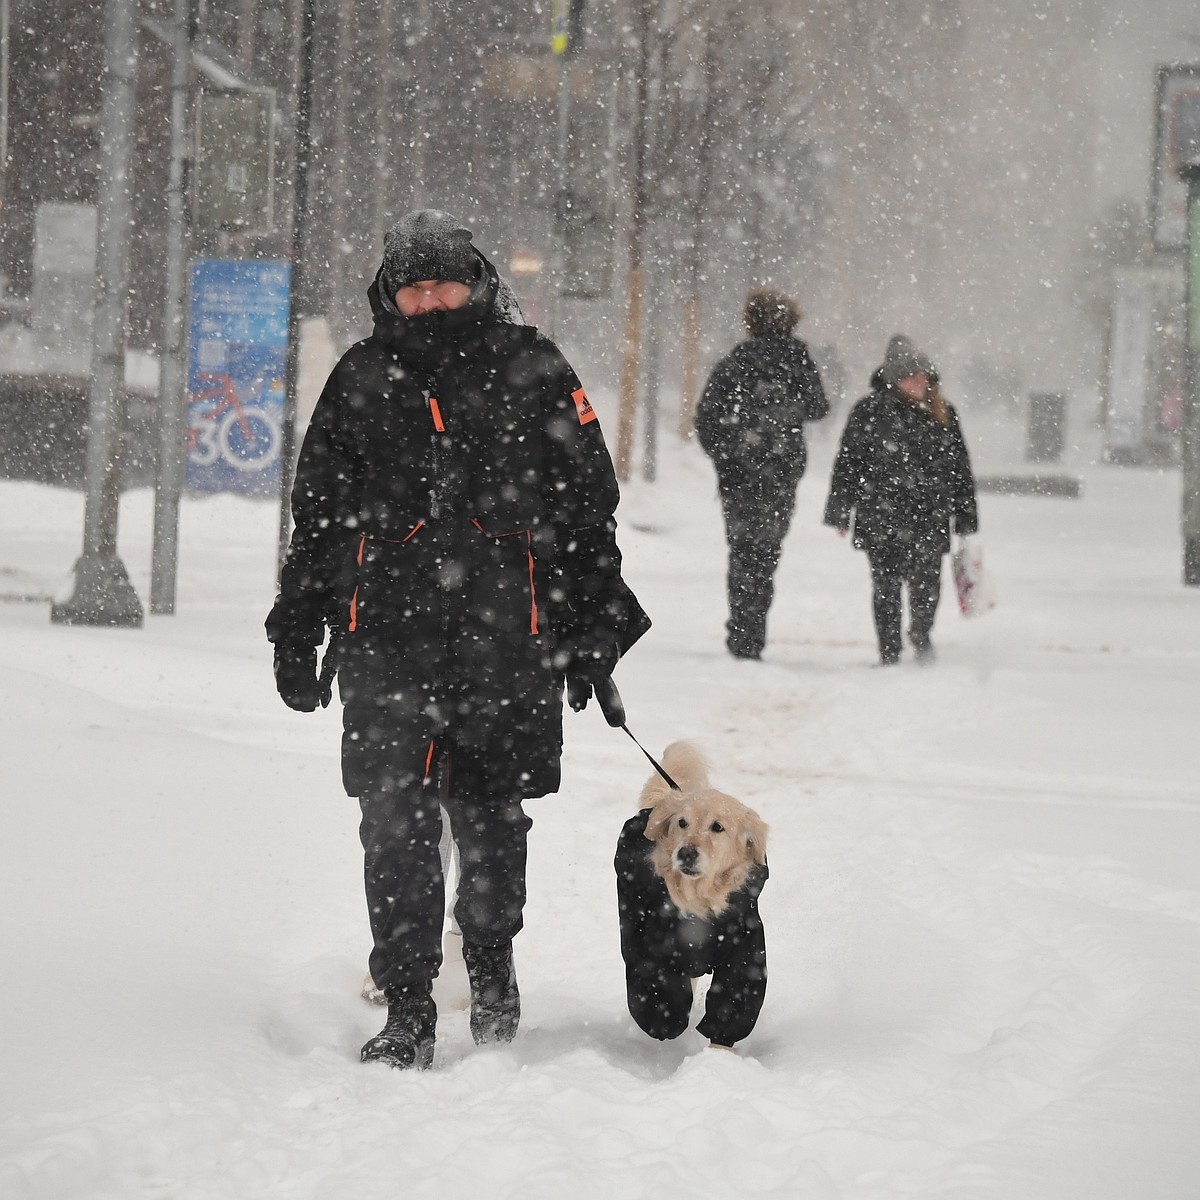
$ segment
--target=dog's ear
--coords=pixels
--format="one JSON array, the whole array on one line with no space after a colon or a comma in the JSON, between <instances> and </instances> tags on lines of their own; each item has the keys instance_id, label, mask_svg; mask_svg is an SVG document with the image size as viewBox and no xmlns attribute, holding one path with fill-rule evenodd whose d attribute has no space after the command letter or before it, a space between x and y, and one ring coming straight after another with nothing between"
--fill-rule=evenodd
<instances>
[{"instance_id":1,"label":"dog's ear","mask_svg":"<svg viewBox=\"0 0 1200 1200\"><path fill-rule=\"evenodd\" d=\"M745 815L742 830L748 852L756 864L765 866L766 858L766 846L769 827L758 814L751 811Z\"/></svg>"},{"instance_id":2,"label":"dog's ear","mask_svg":"<svg viewBox=\"0 0 1200 1200\"><path fill-rule=\"evenodd\" d=\"M654 808L669 794L671 789L656 772L647 781L643 787L639 797L638 808Z\"/></svg>"},{"instance_id":3,"label":"dog's ear","mask_svg":"<svg viewBox=\"0 0 1200 1200\"><path fill-rule=\"evenodd\" d=\"M652 809L648 817L644 836L651 841L657 842L664 836L675 814L668 805L660 805Z\"/></svg>"}]
</instances>

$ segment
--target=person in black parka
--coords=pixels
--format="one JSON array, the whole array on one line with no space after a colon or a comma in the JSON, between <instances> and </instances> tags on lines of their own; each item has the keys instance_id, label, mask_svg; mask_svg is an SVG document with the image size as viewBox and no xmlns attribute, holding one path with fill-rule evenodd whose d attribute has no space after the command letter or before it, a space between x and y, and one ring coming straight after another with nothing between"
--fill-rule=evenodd
<instances>
[{"instance_id":1,"label":"person in black parka","mask_svg":"<svg viewBox=\"0 0 1200 1200\"><path fill-rule=\"evenodd\" d=\"M872 581L872 606L881 664L898 663L902 647L902 587L907 586L910 618L909 639L919 662L933 661L931 634L940 596L942 558L950 550L951 534L970 535L979 529L975 482L958 415L944 398L932 362L900 333L889 341L884 361L872 376L870 394L858 401L850 413L835 461L824 521L844 535L853 527L853 544L867 553Z\"/></svg>"},{"instance_id":2,"label":"person in black parka","mask_svg":"<svg viewBox=\"0 0 1200 1200\"><path fill-rule=\"evenodd\" d=\"M801 314L793 298L763 287L748 294L744 316L749 337L717 363L709 377L697 407L696 428L700 444L715 466L729 552L727 580L727 648L736 658L759 659L765 646L767 616L773 597L773 578L793 513L796 489L806 466L805 422L823 418L829 410L821 379L804 342L792 335Z\"/></svg>"},{"instance_id":3,"label":"person in black parka","mask_svg":"<svg viewBox=\"0 0 1200 1200\"><path fill-rule=\"evenodd\" d=\"M521 802L559 788L564 677L579 708L650 623L622 578L614 515L619 489L596 415L577 376L552 341L520 321L519 309L466 228L448 214L423 209L400 220L386 234L382 266L369 290L375 331L340 358L320 396L300 452L291 499L295 526L266 632L275 649L276 686L287 705L305 712L327 702L333 664L343 706L342 774L346 791L361 802L366 891L373 939L370 973L389 1003L387 1026L363 1047L362 1058L401 1067L430 1065L436 1027L431 985L440 967L445 895L438 846L444 806L458 852L459 876L455 909L472 992L471 1028L477 1042L511 1040L520 1015L511 941L522 925L528 819ZM332 636L320 676L316 660L328 626Z\"/></svg>"}]
</instances>

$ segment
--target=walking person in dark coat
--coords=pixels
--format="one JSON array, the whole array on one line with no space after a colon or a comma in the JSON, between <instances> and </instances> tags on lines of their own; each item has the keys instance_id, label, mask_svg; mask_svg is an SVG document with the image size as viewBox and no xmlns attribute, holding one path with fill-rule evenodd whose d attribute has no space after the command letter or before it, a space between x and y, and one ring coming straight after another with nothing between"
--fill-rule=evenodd
<instances>
[{"instance_id":1,"label":"walking person in dark coat","mask_svg":"<svg viewBox=\"0 0 1200 1200\"><path fill-rule=\"evenodd\" d=\"M564 675L579 708L649 623L624 581L615 536L616 480L596 415L576 375L551 340L521 322L492 264L473 246L470 232L449 215L427 209L402 218L386 235L382 266L369 290L375 330L338 361L319 399L298 460L291 505L295 524L276 602L266 622L280 695L290 707L307 712L329 701L328 670L318 675L317 652L329 627L343 714L342 770L345 789L360 802L366 890L373 940L370 973L388 1001L387 1026L362 1049L362 1058L401 1067L431 1065L436 1017L431 988L441 962L445 893L438 847L443 806L459 853L456 918L471 986L471 1028L476 1042L512 1040L521 1013L511 941L522 926L528 819L521 802L559 788Z\"/></svg>"},{"instance_id":2,"label":"walking person in dark coat","mask_svg":"<svg viewBox=\"0 0 1200 1200\"><path fill-rule=\"evenodd\" d=\"M942 558L950 550L951 534L966 535L977 532L978 520L974 478L956 410L943 398L933 363L900 333L889 341L884 361L871 378L871 393L856 403L848 419L834 465L824 521L844 536L852 527L854 546L865 551L870 565L873 613L881 664L898 663L902 647L902 588L907 587L909 610L909 639L918 662L932 662L934 651L931 635L940 596Z\"/></svg>"},{"instance_id":3,"label":"walking person in dark coat","mask_svg":"<svg viewBox=\"0 0 1200 1200\"><path fill-rule=\"evenodd\" d=\"M767 616L773 597L775 571L794 510L796 490L806 466L805 422L824 418L829 408L818 371L804 342L792 336L801 314L793 298L765 287L749 293L743 314L749 337L717 363L709 377L697 407L696 428L700 444L715 466L729 549L727 591L729 612L726 645L736 658L759 659L765 646Z\"/></svg>"}]
</instances>

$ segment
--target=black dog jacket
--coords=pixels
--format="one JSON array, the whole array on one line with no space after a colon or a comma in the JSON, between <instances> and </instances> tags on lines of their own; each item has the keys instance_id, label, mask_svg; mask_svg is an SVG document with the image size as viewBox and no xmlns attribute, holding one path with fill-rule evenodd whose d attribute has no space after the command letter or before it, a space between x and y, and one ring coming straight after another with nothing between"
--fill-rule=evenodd
<instances>
[{"instance_id":1,"label":"black dog jacket","mask_svg":"<svg viewBox=\"0 0 1200 1200\"><path fill-rule=\"evenodd\" d=\"M654 846L644 835L651 809L644 809L625 823L617 845L615 861L622 953L626 967L627 997L630 1014L644 1032L659 1040L677 1038L688 1026L693 997L691 978L713 975L698 1033L720 1045L731 1046L752 1032L763 1003L767 980L765 938L756 902L769 873L766 865L754 867L746 884L730 898L727 908L713 919L683 916L649 861Z\"/></svg>"}]
</instances>

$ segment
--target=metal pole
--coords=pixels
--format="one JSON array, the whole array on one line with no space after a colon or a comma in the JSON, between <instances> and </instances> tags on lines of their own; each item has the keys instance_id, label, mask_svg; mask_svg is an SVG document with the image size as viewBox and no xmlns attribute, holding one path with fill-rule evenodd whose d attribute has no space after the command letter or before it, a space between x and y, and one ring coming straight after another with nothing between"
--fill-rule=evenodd
<instances>
[{"instance_id":1,"label":"metal pole","mask_svg":"<svg viewBox=\"0 0 1200 1200\"><path fill-rule=\"evenodd\" d=\"M105 14L105 59L101 119L96 299L92 373L89 395L89 420L83 553L74 566L75 584L71 598L51 608L51 620L58 623L140 627L144 611L117 553L119 494L119 465L117 459L123 412L125 311L127 293L131 203L130 192L137 67L136 0L107 0Z\"/></svg>"},{"instance_id":2,"label":"metal pole","mask_svg":"<svg viewBox=\"0 0 1200 1200\"><path fill-rule=\"evenodd\" d=\"M280 506L276 569L277 582L285 560L291 531L290 493L296 453L295 425L298 407L301 320L311 305L307 276L309 220L308 209L309 172L312 152L311 129L311 109L313 86L316 0L301 0L301 24L299 42L299 72L296 106L296 140L291 241L291 302L289 306L285 394L280 479Z\"/></svg>"},{"instance_id":3,"label":"metal pole","mask_svg":"<svg viewBox=\"0 0 1200 1200\"><path fill-rule=\"evenodd\" d=\"M646 139L649 99L650 44L652 29L651 0L635 0L634 20L638 45L634 84L634 105L631 156L633 180L627 240L629 257L623 349L623 361L619 384L618 425L615 464L618 479L624 482L630 478L641 363L644 281L643 243L646 219Z\"/></svg>"},{"instance_id":4,"label":"metal pole","mask_svg":"<svg viewBox=\"0 0 1200 1200\"><path fill-rule=\"evenodd\" d=\"M687 209L692 234L685 262L687 290L684 306L681 357L681 402L677 432L681 439L689 439L694 431L694 414L700 391L700 353L703 291L706 250L704 235L713 166L715 129L717 114L717 64L713 50L710 24L705 22L702 34L701 68L699 74L705 90L697 124L695 166Z\"/></svg>"},{"instance_id":5,"label":"metal pole","mask_svg":"<svg viewBox=\"0 0 1200 1200\"><path fill-rule=\"evenodd\" d=\"M393 166L396 123L397 65L402 44L398 19L398 7L393 0L378 0L375 18L377 25L377 44L382 50L382 58L374 135L373 228L376 246L382 246L382 237L392 220L394 203Z\"/></svg>"},{"instance_id":6,"label":"metal pole","mask_svg":"<svg viewBox=\"0 0 1200 1200\"><path fill-rule=\"evenodd\" d=\"M1200 586L1200 161L1192 161L1180 171L1188 186L1187 222L1188 230L1187 265L1186 386L1182 427L1182 495L1181 528L1183 544L1183 583L1188 586Z\"/></svg>"},{"instance_id":7,"label":"metal pole","mask_svg":"<svg viewBox=\"0 0 1200 1200\"><path fill-rule=\"evenodd\" d=\"M414 46L409 59L414 79L414 94L412 98L412 130L409 142L412 171L411 206L413 210L426 208L431 193L429 185L429 139L432 134L430 117L431 107L430 103L434 74L431 64L427 61L430 53L430 32L431 14L429 0L420 0L417 9L418 28Z\"/></svg>"},{"instance_id":8,"label":"metal pole","mask_svg":"<svg viewBox=\"0 0 1200 1200\"><path fill-rule=\"evenodd\" d=\"M648 312L645 324L645 368L642 397L642 478L648 482L656 482L657 474L663 335L662 337L661 302L656 312ZM664 80L666 76L667 39L659 40L648 102L652 119L647 124L648 190L650 195L656 197L660 194L660 174ZM661 267L663 237L653 213L648 214L646 279L648 296L661 298L663 275Z\"/></svg>"},{"instance_id":9,"label":"metal pole","mask_svg":"<svg viewBox=\"0 0 1200 1200\"><path fill-rule=\"evenodd\" d=\"M9 33L10 29L10 0L0 0L0 207L5 203L7 192L7 179L9 128L10 53Z\"/></svg>"},{"instance_id":10,"label":"metal pole","mask_svg":"<svg viewBox=\"0 0 1200 1200\"><path fill-rule=\"evenodd\" d=\"M167 204L167 254L165 276L164 348L161 358L159 397L160 414L158 467L155 498L150 606L153 614L169 615L175 613L180 502L184 473L184 441L186 402L187 296L187 270L190 257L186 205L190 112L191 55L195 31L194 0L176 0L171 87L171 141Z\"/></svg>"},{"instance_id":11,"label":"metal pole","mask_svg":"<svg viewBox=\"0 0 1200 1200\"><path fill-rule=\"evenodd\" d=\"M550 285L547 300L547 323L550 336L557 339L561 297L565 283L566 243L570 201L569 197L567 157L568 153L572 73L572 59L570 54L562 54L558 99L554 215L555 224L549 278Z\"/></svg>"},{"instance_id":12,"label":"metal pole","mask_svg":"<svg viewBox=\"0 0 1200 1200\"><path fill-rule=\"evenodd\" d=\"M642 478L648 482L655 482L657 477L657 455L659 414L660 406L662 342L660 321L653 319L646 322L645 367L642 404L643 422L643 441ZM652 248L646 273L648 291L652 296L659 285L660 273L657 257Z\"/></svg>"}]
</instances>

